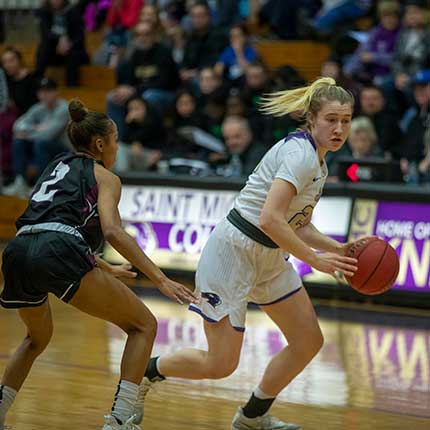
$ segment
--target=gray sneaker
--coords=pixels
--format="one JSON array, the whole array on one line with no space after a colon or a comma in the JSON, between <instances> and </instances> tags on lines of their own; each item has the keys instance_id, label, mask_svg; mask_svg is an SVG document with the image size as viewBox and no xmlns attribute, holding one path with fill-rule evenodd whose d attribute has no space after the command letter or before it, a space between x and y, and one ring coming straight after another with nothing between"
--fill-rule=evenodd
<instances>
[{"instance_id":1,"label":"gray sneaker","mask_svg":"<svg viewBox=\"0 0 430 430\"><path fill-rule=\"evenodd\" d=\"M103 427L102 430L142 430L140 426L134 424L133 421L135 418L134 416L130 417L124 424L120 425L114 417L110 415L107 415L103 418L105 418L105 422Z\"/></svg>"},{"instance_id":2,"label":"gray sneaker","mask_svg":"<svg viewBox=\"0 0 430 430\"><path fill-rule=\"evenodd\" d=\"M136 424L141 424L143 419L144 409L144 404L145 398L147 394L153 387L155 383L163 381L156 379L151 381L146 377L144 377L139 387L138 397L133 413L135 417L133 421L135 425Z\"/></svg>"},{"instance_id":3,"label":"gray sneaker","mask_svg":"<svg viewBox=\"0 0 430 430\"><path fill-rule=\"evenodd\" d=\"M267 414L260 417L252 418L248 418L244 415L241 407L239 407L233 419L231 430L299 430L303 428L295 424L291 424L283 422L278 419Z\"/></svg>"}]
</instances>

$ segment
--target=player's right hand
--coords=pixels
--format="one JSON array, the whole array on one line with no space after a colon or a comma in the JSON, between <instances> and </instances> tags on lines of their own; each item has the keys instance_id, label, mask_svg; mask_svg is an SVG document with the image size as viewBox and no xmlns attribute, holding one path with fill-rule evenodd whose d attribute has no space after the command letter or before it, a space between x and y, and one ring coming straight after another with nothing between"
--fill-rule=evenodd
<instances>
[{"instance_id":1,"label":"player's right hand","mask_svg":"<svg viewBox=\"0 0 430 430\"><path fill-rule=\"evenodd\" d=\"M340 255L333 253L322 253L317 255L317 257L315 261L312 265L314 268L322 272L330 274L338 280L337 272L349 277L353 276L355 271L357 270L357 259Z\"/></svg>"},{"instance_id":2,"label":"player's right hand","mask_svg":"<svg viewBox=\"0 0 430 430\"><path fill-rule=\"evenodd\" d=\"M158 285L158 289L165 295L180 304L182 304L185 302L198 303L198 298L187 288L181 284L171 280L168 278L166 278Z\"/></svg>"}]
</instances>

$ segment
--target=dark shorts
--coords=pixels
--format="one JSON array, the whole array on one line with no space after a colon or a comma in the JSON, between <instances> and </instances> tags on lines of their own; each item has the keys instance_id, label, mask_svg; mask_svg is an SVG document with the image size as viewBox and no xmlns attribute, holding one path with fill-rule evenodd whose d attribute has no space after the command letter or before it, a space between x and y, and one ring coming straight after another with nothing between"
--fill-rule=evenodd
<instances>
[{"instance_id":1,"label":"dark shorts","mask_svg":"<svg viewBox=\"0 0 430 430\"><path fill-rule=\"evenodd\" d=\"M87 273L92 270L95 265L95 260L88 245L82 240L66 233L48 231L36 233L19 235L10 242L3 253L2 269L4 278L4 288L0 295L0 305L6 308L16 308L40 306L47 300L48 293L52 293L65 302L69 301L79 288L82 277Z\"/></svg>"}]
</instances>

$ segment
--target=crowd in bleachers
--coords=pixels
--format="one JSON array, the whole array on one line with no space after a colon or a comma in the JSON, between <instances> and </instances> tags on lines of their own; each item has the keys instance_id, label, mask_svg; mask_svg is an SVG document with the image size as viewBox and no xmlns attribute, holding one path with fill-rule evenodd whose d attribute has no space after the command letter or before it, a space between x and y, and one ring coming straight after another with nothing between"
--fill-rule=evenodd
<instances>
[{"instance_id":1,"label":"crowd in bleachers","mask_svg":"<svg viewBox=\"0 0 430 430\"><path fill-rule=\"evenodd\" d=\"M337 181L339 158L392 160L399 164L404 182L415 184L430 184L430 2L423 0L301 0L236 0L83 0L69 4L68 0L46 0L39 11L40 35L34 70L26 69L21 54L15 47L5 47L1 54L0 83L0 158L5 194L26 194L52 156L68 148L65 130L68 121L67 102L60 97L56 82L43 76L50 64L64 64L66 86L79 86L79 67L88 62L115 68L118 84L106 94L106 111L117 124L120 144L116 167L119 173L153 170L163 173L185 173L198 176L219 175L228 178L249 175L268 148L304 123L299 112L280 118L264 116L259 110L259 101L265 93L304 85L305 79L288 63L276 70L269 70L258 55L255 45L260 37L290 40L304 38L331 44L331 54L321 66L320 76L330 76L354 94L356 102L350 137L342 150L327 156L330 180ZM90 59L85 46L85 34L91 31L104 31L102 42ZM250 25L251 9L257 2L259 25Z\"/></svg>"}]
</instances>

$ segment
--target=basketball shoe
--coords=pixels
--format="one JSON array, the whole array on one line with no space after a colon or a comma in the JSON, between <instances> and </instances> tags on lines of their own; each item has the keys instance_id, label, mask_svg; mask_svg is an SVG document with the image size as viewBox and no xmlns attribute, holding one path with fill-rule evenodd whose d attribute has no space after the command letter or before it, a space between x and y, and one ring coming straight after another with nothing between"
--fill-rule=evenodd
<instances>
[{"instance_id":1,"label":"basketball shoe","mask_svg":"<svg viewBox=\"0 0 430 430\"><path fill-rule=\"evenodd\" d=\"M300 430L302 427L298 425L283 422L278 419L267 414L259 417L253 418L248 418L244 415L241 407L239 407L237 412L233 419L231 430Z\"/></svg>"},{"instance_id":2,"label":"basketball shoe","mask_svg":"<svg viewBox=\"0 0 430 430\"><path fill-rule=\"evenodd\" d=\"M146 377L144 377L139 387L138 397L133 413L135 418L133 422L136 424L140 424L143 419L144 404L145 398L148 392L148 391L152 389L155 383L163 381L165 379L159 379L155 378L151 380Z\"/></svg>"},{"instance_id":3,"label":"basketball shoe","mask_svg":"<svg viewBox=\"0 0 430 430\"><path fill-rule=\"evenodd\" d=\"M119 424L115 418L111 415L107 415L103 418L105 418L105 423L102 430L141 430L141 427L137 425L133 422L136 417L134 415L129 418L124 424Z\"/></svg>"}]
</instances>

